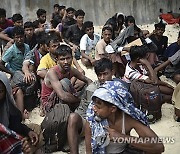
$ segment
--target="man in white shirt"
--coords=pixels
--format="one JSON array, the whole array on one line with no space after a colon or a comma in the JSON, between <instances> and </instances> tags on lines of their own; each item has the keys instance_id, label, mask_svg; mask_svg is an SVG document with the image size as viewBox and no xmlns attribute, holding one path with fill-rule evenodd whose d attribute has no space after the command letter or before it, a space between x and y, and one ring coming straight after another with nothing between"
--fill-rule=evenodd
<instances>
[{"instance_id":1,"label":"man in white shirt","mask_svg":"<svg viewBox=\"0 0 180 154\"><path fill-rule=\"evenodd\" d=\"M90 67L93 66L96 60L95 59L95 47L97 43L100 39L100 36L99 35L94 33L94 31L93 22L89 21L86 21L83 26L83 28L86 34L85 33L81 39L80 43L80 47L82 58L81 57L82 62L86 67Z\"/></svg>"}]
</instances>

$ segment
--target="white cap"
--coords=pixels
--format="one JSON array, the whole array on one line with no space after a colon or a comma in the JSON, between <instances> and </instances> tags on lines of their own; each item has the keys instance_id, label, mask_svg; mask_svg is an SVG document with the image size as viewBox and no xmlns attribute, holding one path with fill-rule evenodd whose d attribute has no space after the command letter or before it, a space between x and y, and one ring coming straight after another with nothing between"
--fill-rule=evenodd
<instances>
[{"instance_id":1,"label":"white cap","mask_svg":"<svg viewBox=\"0 0 180 154\"><path fill-rule=\"evenodd\" d=\"M116 53L115 52L111 45L107 45L105 48L105 51L110 54L112 53Z\"/></svg>"}]
</instances>

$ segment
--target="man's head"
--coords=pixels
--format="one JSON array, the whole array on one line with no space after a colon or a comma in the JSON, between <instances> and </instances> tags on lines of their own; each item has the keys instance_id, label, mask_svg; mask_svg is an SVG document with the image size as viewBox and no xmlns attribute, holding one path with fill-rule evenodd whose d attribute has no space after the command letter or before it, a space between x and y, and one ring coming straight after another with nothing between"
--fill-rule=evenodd
<instances>
[{"instance_id":1,"label":"man's head","mask_svg":"<svg viewBox=\"0 0 180 154\"><path fill-rule=\"evenodd\" d=\"M102 30L102 36L104 40L107 44L111 42L110 41L112 38L112 28L110 26L106 25L105 25Z\"/></svg>"},{"instance_id":2,"label":"man's head","mask_svg":"<svg viewBox=\"0 0 180 154\"><path fill-rule=\"evenodd\" d=\"M66 9L67 15L67 17L71 19L74 18L75 10L74 8L70 7Z\"/></svg>"},{"instance_id":3,"label":"man's head","mask_svg":"<svg viewBox=\"0 0 180 154\"><path fill-rule=\"evenodd\" d=\"M95 63L94 69L96 74L98 78L98 80L100 83L101 84L102 84L106 81L112 80L113 72L113 67L112 63L109 59L105 58L103 58L99 60Z\"/></svg>"},{"instance_id":4,"label":"man's head","mask_svg":"<svg viewBox=\"0 0 180 154\"><path fill-rule=\"evenodd\" d=\"M14 27L13 32L13 38L16 45L17 47L18 45L18 47L23 45L24 43L24 29L21 27Z\"/></svg>"},{"instance_id":5,"label":"man's head","mask_svg":"<svg viewBox=\"0 0 180 154\"><path fill-rule=\"evenodd\" d=\"M62 18L63 17L66 10L66 6L62 5L60 6L59 7L59 14Z\"/></svg>"},{"instance_id":6,"label":"man's head","mask_svg":"<svg viewBox=\"0 0 180 154\"><path fill-rule=\"evenodd\" d=\"M162 36L165 31L165 29L166 25L164 23L160 22L154 25L155 29L155 34L158 36Z\"/></svg>"},{"instance_id":7,"label":"man's head","mask_svg":"<svg viewBox=\"0 0 180 154\"><path fill-rule=\"evenodd\" d=\"M53 9L54 7L54 13L58 13L59 11L59 4L54 4Z\"/></svg>"},{"instance_id":8,"label":"man's head","mask_svg":"<svg viewBox=\"0 0 180 154\"><path fill-rule=\"evenodd\" d=\"M77 10L75 13L75 15L77 22L77 23L82 24L83 24L84 20L85 12L84 11L80 9L81 10Z\"/></svg>"},{"instance_id":9,"label":"man's head","mask_svg":"<svg viewBox=\"0 0 180 154\"><path fill-rule=\"evenodd\" d=\"M143 46L132 46L130 49L130 55L131 61L137 61L138 63L139 59L146 58L147 54L148 51L149 53L149 48L145 45L141 45Z\"/></svg>"},{"instance_id":10,"label":"man's head","mask_svg":"<svg viewBox=\"0 0 180 154\"><path fill-rule=\"evenodd\" d=\"M6 10L4 8L0 8L0 24L4 24L5 23L6 15Z\"/></svg>"},{"instance_id":11,"label":"man's head","mask_svg":"<svg viewBox=\"0 0 180 154\"><path fill-rule=\"evenodd\" d=\"M37 17L41 24L45 23L46 21L46 11L43 9L38 9L36 13L37 15Z\"/></svg>"},{"instance_id":12,"label":"man's head","mask_svg":"<svg viewBox=\"0 0 180 154\"><path fill-rule=\"evenodd\" d=\"M34 33L34 24L32 22L28 21L29 22L25 22L24 25L25 36L28 38L32 38L32 37Z\"/></svg>"},{"instance_id":13,"label":"man's head","mask_svg":"<svg viewBox=\"0 0 180 154\"><path fill-rule=\"evenodd\" d=\"M24 27L23 26L23 18L21 14L14 14L12 17L12 21L14 22L14 26Z\"/></svg>"},{"instance_id":14,"label":"man's head","mask_svg":"<svg viewBox=\"0 0 180 154\"><path fill-rule=\"evenodd\" d=\"M128 27L132 25L135 25L135 18L132 16L127 16L125 19L125 26Z\"/></svg>"},{"instance_id":15,"label":"man's head","mask_svg":"<svg viewBox=\"0 0 180 154\"><path fill-rule=\"evenodd\" d=\"M85 23L84 21L83 28L83 29L88 36L93 36L94 32L94 28L93 23L92 21L86 21Z\"/></svg>"},{"instance_id":16,"label":"man's head","mask_svg":"<svg viewBox=\"0 0 180 154\"><path fill-rule=\"evenodd\" d=\"M38 47L37 48L41 51L46 54L48 51L48 49L46 43L46 39L48 38L48 34L43 31L44 32L39 32L37 36L37 41Z\"/></svg>"},{"instance_id":17,"label":"man's head","mask_svg":"<svg viewBox=\"0 0 180 154\"><path fill-rule=\"evenodd\" d=\"M72 58L73 60L72 53L72 49L68 46L64 44L62 45L61 45L57 48L55 52L56 52L58 63L63 70L65 71L69 71L71 67L72 63Z\"/></svg>"},{"instance_id":18,"label":"man's head","mask_svg":"<svg viewBox=\"0 0 180 154\"><path fill-rule=\"evenodd\" d=\"M47 35L46 41L47 49L51 54L55 54L55 50L59 47L60 43L60 39L59 35L55 32L49 32Z\"/></svg>"}]
</instances>

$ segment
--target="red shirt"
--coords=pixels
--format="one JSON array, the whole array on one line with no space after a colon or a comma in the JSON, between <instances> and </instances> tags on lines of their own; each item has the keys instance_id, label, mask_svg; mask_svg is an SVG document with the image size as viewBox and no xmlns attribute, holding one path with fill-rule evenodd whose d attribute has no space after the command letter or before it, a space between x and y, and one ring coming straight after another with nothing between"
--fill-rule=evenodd
<instances>
[{"instance_id":1,"label":"red shirt","mask_svg":"<svg viewBox=\"0 0 180 154\"><path fill-rule=\"evenodd\" d=\"M12 20L6 19L5 18L5 23L4 24L0 24L0 29L4 30L5 29L8 27L13 27L14 25Z\"/></svg>"}]
</instances>

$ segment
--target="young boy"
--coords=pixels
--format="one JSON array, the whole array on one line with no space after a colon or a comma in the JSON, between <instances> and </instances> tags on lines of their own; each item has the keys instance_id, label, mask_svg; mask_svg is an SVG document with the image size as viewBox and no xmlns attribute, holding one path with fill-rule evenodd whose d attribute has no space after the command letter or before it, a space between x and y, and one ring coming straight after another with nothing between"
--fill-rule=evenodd
<instances>
[{"instance_id":1,"label":"young boy","mask_svg":"<svg viewBox=\"0 0 180 154\"><path fill-rule=\"evenodd\" d=\"M31 50L34 48L37 43L37 38L34 32L35 28L33 23L29 21L24 23L25 38L25 43L28 44Z\"/></svg>"},{"instance_id":2,"label":"young boy","mask_svg":"<svg viewBox=\"0 0 180 154\"><path fill-rule=\"evenodd\" d=\"M24 41L24 29L21 27L14 27L13 32L13 38L15 43L9 48L8 49L3 56L1 61L0 62L0 70L4 71L12 75L16 72L14 71L22 70L23 60L26 55L30 50L29 45L25 44ZM5 64L7 64L6 66L5 68Z\"/></svg>"},{"instance_id":3,"label":"young boy","mask_svg":"<svg viewBox=\"0 0 180 154\"><path fill-rule=\"evenodd\" d=\"M83 30L84 30L86 34L83 35L80 41L80 48L82 57L81 60L83 64L87 67L92 67L94 64L96 60L95 59L95 47L97 43L100 39L100 36L99 35L94 33L94 31L93 22L89 21L86 21L83 25Z\"/></svg>"},{"instance_id":4,"label":"young boy","mask_svg":"<svg viewBox=\"0 0 180 154\"><path fill-rule=\"evenodd\" d=\"M117 81L107 81L95 91L92 97L92 102L89 104L87 112L87 120L85 130L85 134L86 152L87 154L98 153L105 153L109 154L112 153L116 153L127 152L129 148L128 145L140 150L144 151L148 153L160 153L164 151L164 147L162 143L158 142L154 143L150 142L152 138L158 139L158 136L148 127L147 120L145 114L135 107L133 103L133 99L127 88L125 88L121 82ZM139 137L135 137L130 135L130 131L133 129L136 131ZM140 139L142 142L138 142Z\"/></svg>"},{"instance_id":5,"label":"young boy","mask_svg":"<svg viewBox=\"0 0 180 154\"><path fill-rule=\"evenodd\" d=\"M55 50L57 57L58 65L55 66L48 71L44 79L44 83L42 84L42 88L41 95L42 103L44 106L44 108L48 113L49 109L53 108L56 103L64 103L69 105L69 106L72 110L78 106L79 104L79 98L75 95L73 93L67 92L65 91L63 87L64 87L62 80L62 79L66 78L70 80L73 76L83 81L87 84L90 84L92 81L83 75L76 69L71 66L73 57L72 56L72 51L70 47L66 45L59 45ZM49 104L48 101L49 99L53 99L55 102L52 103L54 104ZM70 83L67 83L67 79L64 84L68 84L69 88L71 86ZM58 98L58 102L56 102L57 100Z\"/></svg>"},{"instance_id":6,"label":"young boy","mask_svg":"<svg viewBox=\"0 0 180 154\"><path fill-rule=\"evenodd\" d=\"M131 47L130 52L130 56L131 60L126 66L126 68L124 76L124 81L125 81L130 84L134 79L138 79L141 80L146 83L153 84L158 84L160 89L160 91L163 97L162 98L162 102L168 101L170 104L173 91L173 88L168 84L159 80L158 80L157 76L154 71L147 59L146 60L147 53L149 49L145 46L144 45L142 46L135 46Z\"/></svg>"},{"instance_id":7,"label":"young boy","mask_svg":"<svg viewBox=\"0 0 180 154\"><path fill-rule=\"evenodd\" d=\"M74 154L78 154L79 153L78 146L79 143L78 142L79 137L83 137L84 136L86 116L86 111L90 102L91 102L91 97L94 91L102 84L106 81L108 80L112 80L113 72L113 68L112 63L109 59L103 58L100 60L96 61L95 66L94 65L95 72L98 78L98 81L95 81L90 84L86 89L84 93L81 98L82 98L79 106L75 111L75 113L71 113L68 119L68 126L67 131L68 137L68 141L70 148L70 153Z\"/></svg>"},{"instance_id":8,"label":"young boy","mask_svg":"<svg viewBox=\"0 0 180 154\"><path fill-rule=\"evenodd\" d=\"M84 30L83 29L82 30L83 24L85 13L83 10L77 10L75 14L76 20L76 24L70 26L67 31L64 38L64 41L72 47L73 47L73 52L75 53L75 57L76 59L80 59L80 53L79 48L80 40L84 34Z\"/></svg>"}]
</instances>

